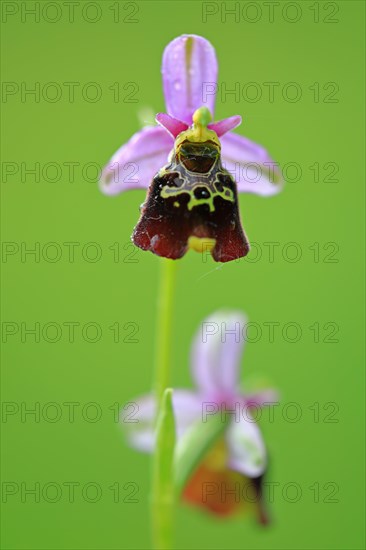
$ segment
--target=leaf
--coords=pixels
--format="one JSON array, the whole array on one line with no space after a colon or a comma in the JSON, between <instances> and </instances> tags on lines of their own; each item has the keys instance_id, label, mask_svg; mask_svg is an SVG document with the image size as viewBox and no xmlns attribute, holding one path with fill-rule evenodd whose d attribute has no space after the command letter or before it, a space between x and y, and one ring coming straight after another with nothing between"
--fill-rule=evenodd
<instances>
[{"instance_id":1,"label":"leaf","mask_svg":"<svg viewBox=\"0 0 366 550\"><path fill-rule=\"evenodd\" d=\"M198 421L181 437L177 444L174 461L175 479L175 488L178 495L182 492L186 484L193 473L206 454L210 450L226 429L229 419L227 414L223 419L221 414L216 414L209 417L206 422Z\"/></svg>"}]
</instances>

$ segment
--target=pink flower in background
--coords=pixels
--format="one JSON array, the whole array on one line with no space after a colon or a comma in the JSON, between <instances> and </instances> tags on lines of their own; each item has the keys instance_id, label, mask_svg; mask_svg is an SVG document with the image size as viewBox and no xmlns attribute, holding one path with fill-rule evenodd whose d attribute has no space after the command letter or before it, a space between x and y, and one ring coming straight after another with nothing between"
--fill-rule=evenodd
<instances>
[{"instance_id":1,"label":"pink flower in background","mask_svg":"<svg viewBox=\"0 0 366 550\"><path fill-rule=\"evenodd\" d=\"M195 337L192 352L192 375L197 387L195 391L176 389L173 393L173 404L178 440L196 423L204 423L211 414L227 415L226 411L233 411L223 434L209 451L191 477L183 493L183 499L219 515L228 515L244 509L254 508L260 523L266 523L267 519L261 493L261 482L267 467L267 453L260 431L251 413L253 409L277 402L277 393L273 390L266 390L251 394L244 393L239 387L239 370L244 341L241 335L247 320L243 314L235 312L217 312L203 322ZM140 451L153 452L155 439L154 428L156 406L155 397L148 395L136 400L138 411L135 415L136 423L127 424L129 443ZM231 488L237 483L241 485L240 499L233 497L224 498L220 491L221 483ZM251 500L245 499L246 494L251 494ZM205 490L209 486L210 490L205 496ZM250 483L253 490L247 491ZM257 497L253 499L253 491Z\"/></svg>"}]
</instances>

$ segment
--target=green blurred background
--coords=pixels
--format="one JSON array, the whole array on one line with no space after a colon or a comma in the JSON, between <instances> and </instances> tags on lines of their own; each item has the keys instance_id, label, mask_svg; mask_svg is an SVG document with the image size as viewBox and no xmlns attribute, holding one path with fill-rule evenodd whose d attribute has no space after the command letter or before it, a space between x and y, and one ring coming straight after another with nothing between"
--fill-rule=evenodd
<instances>
[{"instance_id":1,"label":"green blurred background","mask_svg":"<svg viewBox=\"0 0 366 550\"><path fill-rule=\"evenodd\" d=\"M227 10L241 8L235 15L225 15L225 3L145 1L127 2L77 2L73 23L65 2L38 2L39 22L25 10L34 8L35 2L2 2L2 77L6 85L2 103L3 163L3 274L3 414L2 477L4 490L2 544L7 549L86 549L149 548L149 458L128 448L114 416L119 407L150 389L151 379L159 260L150 253L134 252L128 241L145 193L138 190L109 199L99 192L92 163L103 166L114 151L140 127L139 112L164 110L160 71L162 51L168 42L182 33L202 34L215 45L219 61L219 82L229 89L255 82L263 95L256 102L245 96L217 95L216 119L240 113L245 121L237 132L265 145L282 166L290 162L284 193L269 199L246 195L240 197L241 213L248 236L261 247L262 257L220 266L191 252L180 262L174 324L173 384L177 387L192 387L189 364L191 338L202 319L219 307L241 308L263 331L257 342L247 343L243 364L243 381L259 374L280 389L283 404L295 402L302 415L295 423L286 419L286 408L280 405L272 423L264 414L261 424L272 461L267 480L279 484L271 507L272 525L263 531L247 517L220 521L184 505L178 507L176 548L288 549L364 549L363 406L363 198L363 62L364 2L276 2L226 3ZM301 327L299 342L288 343L281 330L289 321ZM295 103L282 96L288 82L295 82L302 95ZM281 323L272 343L264 323ZM39 97L21 94L22 87L40 86ZM290 482L302 491L297 502L289 502L295 493L285 489ZM92 89L84 86L96 82L102 97L92 103ZM24 332L39 322L40 342ZM24 491L39 483L40 503ZM69 98L67 82L78 82L73 103ZM291 263L295 248L288 248L290 242L296 242L302 258ZM67 243L76 242L74 262L69 261ZM63 91L53 103L50 81ZM67 483L76 482L74 502L70 502ZM277 82L273 102L268 96L268 82ZM69 322L76 322L74 343L68 337ZM39 248L41 256L24 255L24 248ZM39 162L40 177L24 173ZM76 403L74 422L69 419L70 402ZM75 163L75 176L69 178L69 163ZM39 417L24 412L39 406ZM94 329L94 322L102 334L96 343ZM269 254L269 243L276 243L273 259ZM46 163L58 163L59 173ZM216 12L204 19L206 9ZM118 85L120 98L113 96Z\"/></svg>"}]
</instances>

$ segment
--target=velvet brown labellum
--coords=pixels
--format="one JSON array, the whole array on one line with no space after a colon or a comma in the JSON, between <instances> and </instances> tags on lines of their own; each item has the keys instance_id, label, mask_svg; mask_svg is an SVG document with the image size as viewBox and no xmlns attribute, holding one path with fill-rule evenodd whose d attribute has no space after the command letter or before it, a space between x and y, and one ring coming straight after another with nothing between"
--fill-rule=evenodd
<instances>
[{"instance_id":1,"label":"velvet brown labellum","mask_svg":"<svg viewBox=\"0 0 366 550\"><path fill-rule=\"evenodd\" d=\"M202 252L209 251L217 262L227 262L245 256L249 250L249 244L241 225L239 213L236 184L229 172L222 167L220 155L220 148L214 141L194 142L183 140L179 145L179 149L173 151L169 164L162 168L154 178L149 187L146 200L142 206L140 219L134 230L132 237L134 244L144 250L149 250L157 255L172 259L181 258L190 247L197 248L193 243L200 242Z\"/></svg>"}]
</instances>

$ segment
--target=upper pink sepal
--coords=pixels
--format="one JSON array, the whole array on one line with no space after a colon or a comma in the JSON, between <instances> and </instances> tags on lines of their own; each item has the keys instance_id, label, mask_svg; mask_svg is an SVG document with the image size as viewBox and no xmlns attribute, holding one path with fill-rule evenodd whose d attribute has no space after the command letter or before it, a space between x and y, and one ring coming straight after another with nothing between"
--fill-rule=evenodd
<instances>
[{"instance_id":1,"label":"upper pink sepal","mask_svg":"<svg viewBox=\"0 0 366 550\"><path fill-rule=\"evenodd\" d=\"M189 126L184 122L169 115L165 113L158 113L155 118L155 120L171 134L175 138L182 132L188 129Z\"/></svg>"},{"instance_id":2,"label":"upper pink sepal","mask_svg":"<svg viewBox=\"0 0 366 550\"><path fill-rule=\"evenodd\" d=\"M167 112L188 124L192 124L192 115L199 107L206 106L214 116L218 66L215 51L210 42L203 37L192 34L178 37L169 43L164 51L162 65L162 72L165 101Z\"/></svg>"}]
</instances>

